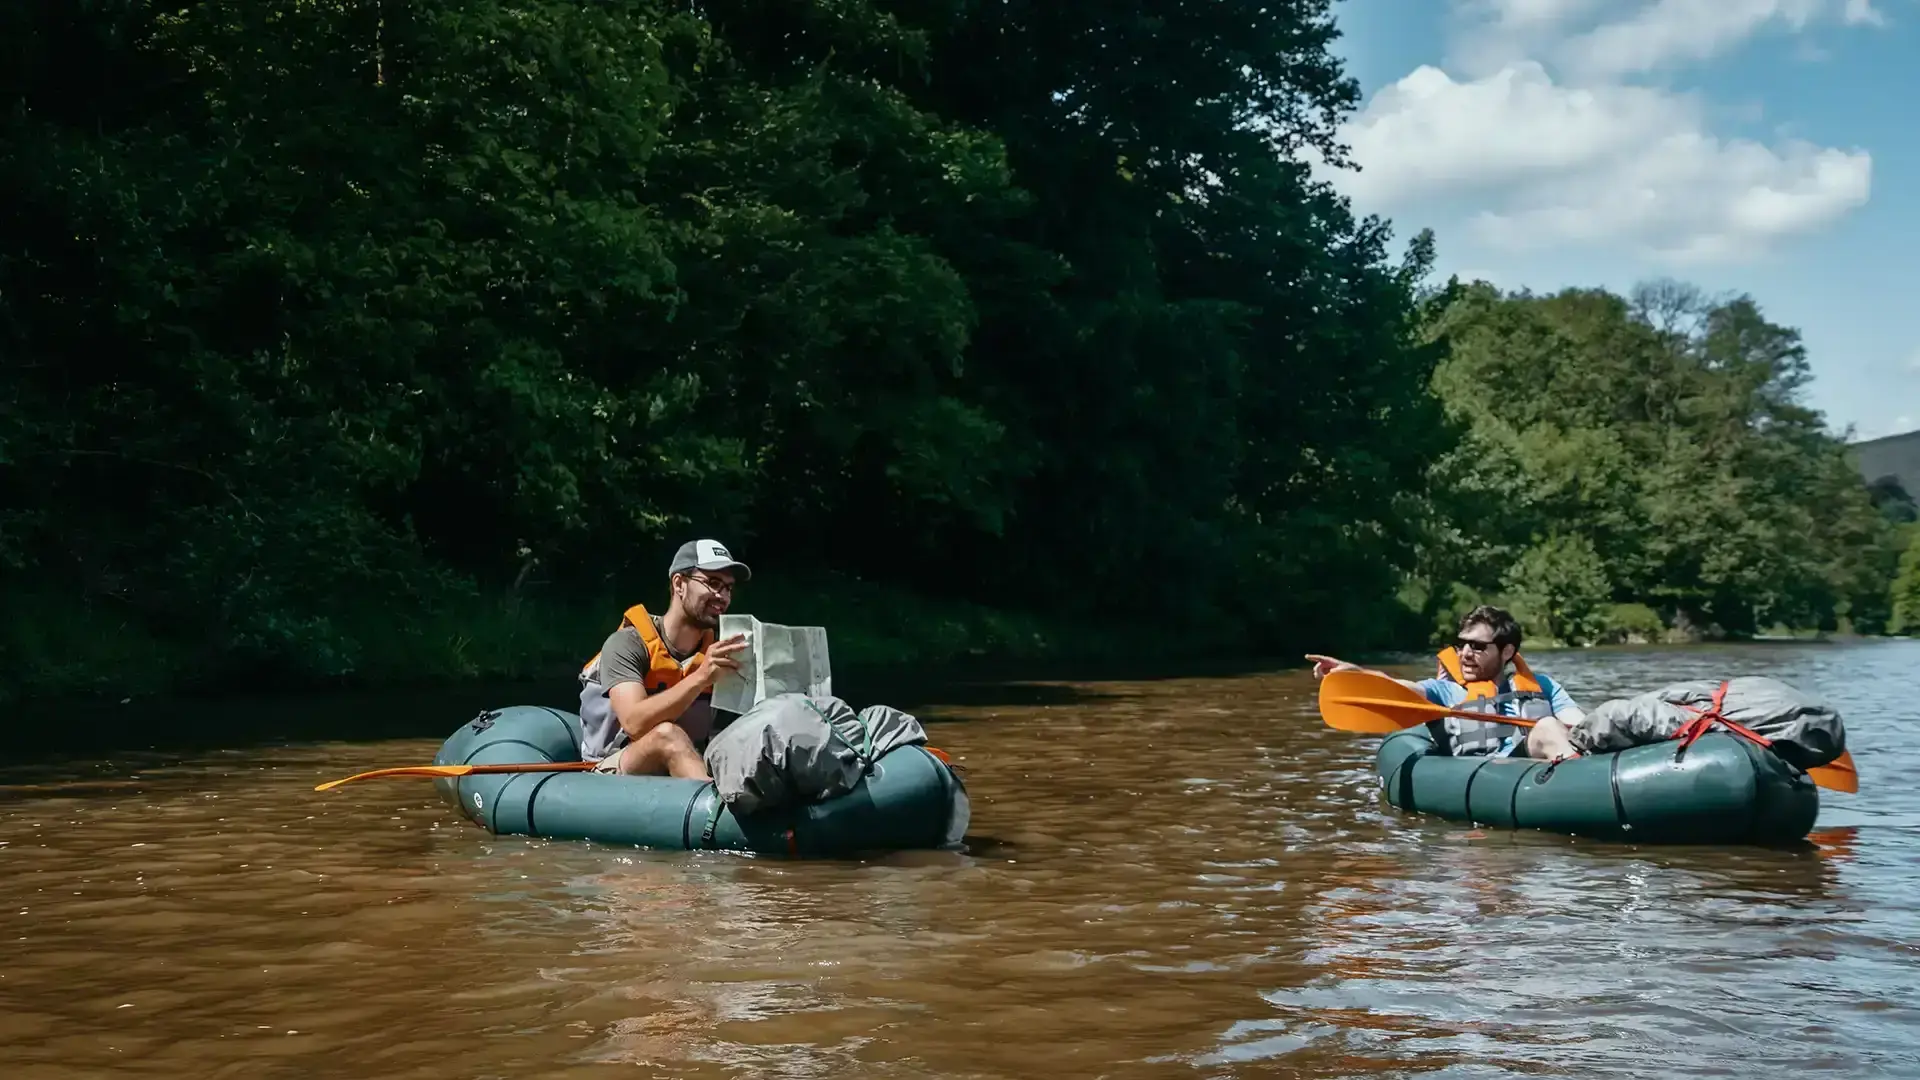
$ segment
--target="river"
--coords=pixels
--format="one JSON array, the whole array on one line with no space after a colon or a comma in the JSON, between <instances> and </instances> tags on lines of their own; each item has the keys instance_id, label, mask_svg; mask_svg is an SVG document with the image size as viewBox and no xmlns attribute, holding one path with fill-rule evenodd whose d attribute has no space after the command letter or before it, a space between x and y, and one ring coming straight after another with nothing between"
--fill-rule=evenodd
<instances>
[{"instance_id":1,"label":"river","mask_svg":"<svg viewBox=\"0 0 1920 1080\"><path fill-rule=\"evenodd\" d=\"M1545 652L1534 659L1588 705L1677 678L1768 672L1826 695L1842 708L1863 780L1856 796L1826 792L1813 842L1798 850L1645 848L1540 834L1474 830L1385 808L1370 769L1376 741L1320 725L1304 670L1229 678L989 686L897 696L965 766L974 803L968 853L914 853L862 863L804 863L490 837L440 804L427 780L377 780L315 794L313 784L369 768L423 762L471 709L449 699L444 716L405 703L422 738L287 741L29 760L0 767L0 1074L12 1080L98 1076L1042 1078L1920 1075L1920 739L1920 641ZM343 731L378 721L379 705L340 706Z\"/></svg>"}]
</instances>

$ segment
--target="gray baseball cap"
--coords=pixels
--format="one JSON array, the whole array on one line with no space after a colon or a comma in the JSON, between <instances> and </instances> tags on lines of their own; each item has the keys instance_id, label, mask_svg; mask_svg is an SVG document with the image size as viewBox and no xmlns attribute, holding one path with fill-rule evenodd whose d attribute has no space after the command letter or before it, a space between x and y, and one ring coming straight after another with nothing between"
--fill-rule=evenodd
<instances>
[{"instance_id":1,"label":"gray baseball cap","mask_svg":"<svg viewBox=\"0 0 1920 1080\"><path fill-rule=\"evenodd\" d=\"M745 582L751 579L751 570L747 565L734 559L726 547L715 540L699 539L682 544L675 556L669 571L670 576L698 569L713 571L726 570L733 572L738 582Z\"/></svg>"}]
</instances>

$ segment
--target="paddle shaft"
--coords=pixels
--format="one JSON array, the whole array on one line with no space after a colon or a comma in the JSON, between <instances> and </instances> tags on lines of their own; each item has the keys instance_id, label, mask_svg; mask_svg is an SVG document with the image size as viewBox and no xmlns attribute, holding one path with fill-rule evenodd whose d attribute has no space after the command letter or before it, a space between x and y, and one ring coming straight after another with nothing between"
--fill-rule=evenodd
<instances>
[{"instance_id":1,"label":"paddle shaft","mask_svg":"<svg viewBox=\"0 0 1920 1080\"><path fill-rule=\"evenodd\" d=\"M1393 700L1340 697L1332 700L1340 704L1393 712L1410 712L1418 714L1426 719L1413 721L1406 725L1410 727L1430 719L1454 717L1529 728L1535 726L1536 721L1532 719L1450 708L1423 702L1419 703Z\"/></svg>"},{"instance_id":2,"label":"paddle shaft","mask_svg":"<svg viewBox=\"0 0 1920 1080\"><path fill-rule=\"evenodd\" d=\"M397 767L370 771L316 785L314 790L323 791L361 779L407 776L449 778L475 774L507 773L549 771L580 771L594 769L598 762L576 761L466 765L436 765Z\"/></svg>"},{"instance_id":3,"label":"paddle shaft","mask_svg":"<svg viewBox=\"0 0 1920 1080\"><path fill-rule=\"evenodd\" d=\"M373 770L316 785L314 790L323 791L362 779L408 776L414 777L454 778L473 774L483 774L558 771L581 771L594 769L598 763L585 761L556 761L552 762L408 766ZM936 747L924 746L925 750L950 769L964 769L954 763L950 755Z\"/></svg>"}]
</instances>

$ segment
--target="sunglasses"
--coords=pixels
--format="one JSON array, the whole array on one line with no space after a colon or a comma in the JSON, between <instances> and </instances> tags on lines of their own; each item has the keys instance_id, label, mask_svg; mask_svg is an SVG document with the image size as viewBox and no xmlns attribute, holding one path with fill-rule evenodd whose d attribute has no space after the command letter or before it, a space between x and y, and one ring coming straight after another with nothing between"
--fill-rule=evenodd
<instances>
[{"instance_id":1,"label":"sunglasses","mask_svg":"<svg viewBox=\"0 0 1920 1080\"><path fill-rule=\"evenodd\" d=\"M1480 641L1457 636L1453 642L1457 650L1464 651L1497 651L1500 646L1496 641Z\"/></svg>"}]
</instances>

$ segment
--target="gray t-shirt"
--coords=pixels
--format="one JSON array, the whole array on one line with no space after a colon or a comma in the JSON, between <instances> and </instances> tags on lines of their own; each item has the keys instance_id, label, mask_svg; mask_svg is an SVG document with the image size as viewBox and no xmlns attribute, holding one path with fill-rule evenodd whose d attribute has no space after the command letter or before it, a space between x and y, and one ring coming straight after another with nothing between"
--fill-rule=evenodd
<instances>
[{"instance_id":1,"label":"gray t-shirt","mask_svg":"<svg viewBox=\"0 0 1920 1080\"><path fill-rule=\"evenodd\" d=\"M582 756L584 760L598 761L628 744L630 740L614 715L607 694L612 687L623 682L640 682L644 688L651 663L645 643L634 628L624 626L609 635L603 644L598 663L582 673L580 698L583 729ZM687 733L697 747L702 746L711 734L714 718L711 694L703 693L694 699L677 722ZM677 652L668 642L668 655L682 664L694 654ZM660 616L650 616L657 633L666 641Z\"/></svg>"}]
</instances>

